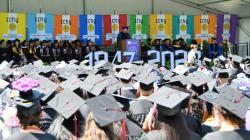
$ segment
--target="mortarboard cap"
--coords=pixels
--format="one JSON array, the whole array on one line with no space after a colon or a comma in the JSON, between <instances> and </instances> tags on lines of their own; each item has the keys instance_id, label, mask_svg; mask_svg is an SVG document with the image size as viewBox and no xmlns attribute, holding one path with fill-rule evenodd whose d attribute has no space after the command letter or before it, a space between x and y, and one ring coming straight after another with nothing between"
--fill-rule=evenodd
<instances>
[{"instance_id":1,"label":"mortarboard cap","mask_svg":"<svg viewBox=\"0 0 250 140\"><path fill-rule=\"evenodd\" d=\"M4 91L1 95L2 99L15 104L21 106L28 108L33 106L34 104L38 102L43 95L39 92L34 92L36 91L30 90L29 92L22 94L17 90L12 90L8 88L4 90Z\"/></svg>"},{"instance_id":2,"label":"mortarboard cap","mask_svg":"<svg viewBox=\"0 0 250 140\"><path fill-rule=\"evenodd\" d=\"M189 72L189 67L187 67L183 65L177 65L179 66L175 66L177 67L172 71L178 74L183 74L181 75L185 74L188 70Z\"/></svg>"},{"instance_id":3,"label":"mortarboard cap","mask_svg":"<svg viewBox=\"0 0 250 140\"><path fill-rule=\"evenodd\" d=\"M84 80L82 85L81 88L86 91L96 96L97 96L102 93L102 92L105 88L107 84L106 82L107 82L105 78L105 77L102 76L98 74L99 75L90 75Z\"/></svg>"},{"instance_id":4,"label":"mortarboard cap","mask_svg":"<svg viewBox=\"0 0 250 140\"><path fill-rule=\"evenodd\" d=\"M236 62L241 63L243 59L241 56L236 55L232 55L232 61Z\"/></svg>"},{"instance_id":5,"label":"mortarboard cap","mask_svg":"<svg viewBox=\"0 0 250 140\"><path fill-rule=\"evenodd\" d=\"M215 92L211 91L208 91L204 93L198 97L200 99L213 104L215 103L215 101L219 94Z\"/></svg>"},{"instance_id":6,"label":"mortarboard cap","mask_svg":"<svg viewBox=\"0 0 250 140\"><path fill-rule=\"evenodd\" d=\"M101 127L107 126L108 125L114 122L119 121L126 117L126 116L125 112L123 112L114 98L111 94L106 94L86 100L86 102L89 108L93 114L95 122Z\"/></svg>"},{"instance_id":7,"label":"mortarboard cap","mask_svg":"<svg viewBox=\"0 0 250 140\"><path fill-rule=\"evenodd\" d=\"M175 76L174 76L170 78L169 79L169 83L175 82L179 82L178 81L183 85L187 85L189 82L190 84L190 82L186 76L184 75L177 75Z\"/></svg>"},{"instance_id":8,"label":"mortarboard cap","mask_svg":"<svg viewBox=\"0 0 250 140\"><path fill-rule=\"evenodd\" d=\"M151 73L144 72L142 73L141 74L136 76L137 77L134 77L135 80L146 85L148 85L152 84L152 83L157 81L161 79L160 78L158 75L153 74L150 72Z\"/></svg>"},{"instance_id":9,"label":"mortarboard cap","mask_svg":"<svg viewBox=\"0 0 250 140\"><path fill-rule=\"evenodd\" d=\"M9 82L6 81L2 79L0 79L0 90L4 89L5 88L9 85Z\"/></svg>"},{"instance_id":10,"label":"mortarboard cap","mask_svg":"<svg viewBox=\"0 0 250 140\"><path fill-rule=\"evenodd\" d=\"M213 80L212 78L208 76L201 72L197 71L193 73L190 73L187 77L187 78L191 83L197 87L198 87L207 83Z\"/></svg>"},{"instance_id":11,"label":"mortarboard cap","mask_svg":"<svg viewBox=\"0 0 250 140\"><path fill-rule=\"evenodd\" d=\"M132 77L133 73L132 71L123 69L121 70L117 73L116 72L115 76L121 79L128 80Z\"/></svg>"},{"instance_id":12,"label":"mortarboard cap","mask_svg":"<svg viewBox=\"0 0 250 140\"><path fill-rule=\"evenodd\" d=\"M85 104L85 101L82 99L76 94L72 91L68 89L64 89L61 93L59 93L52 99L47 104L59 113L65 118L67 119L75 113L81 107Z\"/></svg>"},{"instance_id":13,"label":"mortarboard cap","mask_svg":"<svg viewBox=\"0 0 250 140\"><path fill-rule=\"evenodd\" d=\"M160 108L164 110L158 110L159 112L162 111L164 111L160 113L167 115L168 116L172 116L176 114L180 111L180 106L179 106L182 101L186 99L189 95L190 94L181 91L164 86L160 88L155 92L155 93L149 96L146 100L156 103L156 104L161 106ZM157 107L158 109L158 106Z\"/></svg>"},{"instance_id":14,"label":"mortarboard cap","mask_svg":"<svg viewBox=\"0 0 250 140\"><path fill-rule=\"evenodd\" d=\"M58 85L47 78L37 74L34 74L26 76L29 77L39 81L40 84L39 87L38 87L32 90L36 90L34 91L42 93L45 95L40 99L44 101L49 98L52 94L59 86L60 85Z\"/></svg>"},{"instance_id":15,"label":"mortarboard cap","mask_svg":"<svg viewBox=\"0 0 250 140\"><path fill-rule=\"evenodd\" d=\"M244 118L249 106L250 106L250 98L246 96L240 92L236 89L229 86L225 86L225 87L220 88L220 92L218 97L216 98L215 103L220 106L229 111L237 116L242 119L244 119Z\"/></svg>"},{"instance_id":16,"label":"mortarboard cap","mask_svg":"<svg viewBox=\"0 0 250 140\"><path fill-rule=\"evenodd\" d=\"M132 98L128 98L117 94L112 94L116 101L123 105L122 109L125 110L129 110L130 105L130 101L134 100Z\"/></svg>"},{"instance_id":17,"label":"mortarboard cap","mask_svg":"<svg viewBox=\"0 0 250 140\"><path fill-rule=\"evenodd\" d=\"M65 89L69 89L69 90L73 91L81 86L83 82L81 80L74 76L71 76L73 77L69 77L66 81L64 81L61 83L60 84L61 87Z\"/></svg>"},{"instance_id":18,"label":"mortarboard cap","mask_svg":"<svg viewBox=\"0 0 250 140\"><path fill-rule=\"evenodd\" d=\"M74 64L78 62L78 60L73 59L69 61L69 64Z\"/></svg>"}]
</instances>

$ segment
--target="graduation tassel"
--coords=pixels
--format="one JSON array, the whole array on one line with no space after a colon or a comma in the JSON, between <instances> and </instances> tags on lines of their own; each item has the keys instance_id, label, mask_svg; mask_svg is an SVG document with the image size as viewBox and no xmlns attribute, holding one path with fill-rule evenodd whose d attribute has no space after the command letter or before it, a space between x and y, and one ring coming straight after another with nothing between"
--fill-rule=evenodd
<instances>
[{"instance_id":1,"label":"graduation tassel","mask_svg":"<svg viewBox=\"0 0 250 140\"><path fill-rule=\"evenodd\" d=\"M126 120L124 119L123 118L121 122L122 124L122 140L126 140Z\"/></svg>"},{"instance_id":2,"label":"graduation tassel","mask_svg":"<svg viewBox=\"0 0 250 140\"><path fill-rule=\"evenodd\" d=\"M77 126L77 120L76 113L74 113L74 120L73 118L74 122L74 136L73 140L77 140L77 131L78 133Z\"/></svg>"}]
</instances>

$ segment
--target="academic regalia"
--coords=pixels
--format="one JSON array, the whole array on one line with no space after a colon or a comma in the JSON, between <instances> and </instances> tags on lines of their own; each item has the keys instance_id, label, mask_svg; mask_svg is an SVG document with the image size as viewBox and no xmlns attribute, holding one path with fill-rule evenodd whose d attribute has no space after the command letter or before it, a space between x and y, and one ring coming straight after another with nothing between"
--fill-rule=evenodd
<instances>
[{"instance_id":1,"label":"academic regalia","mask_svg":"<svg viewBox=\"0 0 250 140\"><path fill-rule=\"evenodd\" d=\"M43 62L51 63L50 62L50 56L51 52L50 54L50 48L46 46L42 46L44 47L40 48L41 58Z\"/></svg>"},{"instance_id":2,"label":"academic regalia","mask_svg":"<svg viewBox=\"0 0 250 140\"><path fill-rule=\"evenodd\" d=\"M210 44L207 49L207 57L211 59L217 58L218 56L222 55L222 49L220 45L216 44ZM218 54L215 54L216 53Z\"/></svg>"},{"instance_id":3,"label":"academic regalia","mask_svg":"<svg viewBox=\"0 0 250 140\"><path fill-rule=\"evenodd\" d=\"M146 100L147 100L153 103L157 104L155 109L157 109L158 115L157 119L159 122L159 127L160 129L150 131L142 135L141 140L166 140L167 136L168 133L165 131L170 131L167 129L163 129L170 127L176 131L178 136L178 132L182 132L187 134L183 135L185 134L181 134L179 135L183 137L181 139L185 140L183 138L184 136L186 140L199 140L201 139L199 135L190 130L186 125L185 118L184 118L182 113L181 112L181 102L185 100L189 95L189 94L175 89L164 86L159 89L153 94L149 96ZM175 122L177 122L180 121L182 122L179 124L172 124ZM178 127L183 127L183 130L179 130ZM172 94L174 93L179 93L177 94ZM155 120L150 120L153 121L157 121ZM170 123L170 119L171 121L172 123Z\"/></svg>"},{"instance_id":4,"label":"academic regalia","mask_svg":"<svg viewBox=\"0 0 250 140\"><path fill-rule=\"evenodd\" d=\"M0 50L0 63L5 60L6 61L8 61L9 57L9 48L6 47L6 48L1 47Z\"/></svg>"},{"instance_id":5,"label":"academic regalia","mask_svg":"<svg viewBox=\"0 0 250 140\"><path fill-rule=\"evenodd\" d=\"M248 140L250 137L250 131L248 131L243 128L240 128L242 129L238 129L233 131L219 131L217 132L209 133L202 138L202 140Z\"/></svg>"},{"instance_id":6,"label":"academic regalia","mask_svg":"<svg viewBox=\"0 0 250 140\"><path fill-rule=\"evenodd\" d=\"M184 116L187 123L188 128L194 132L201 136L201 132L202 134L201 129L201 124L199 120L194 117L189 115L186 115Z\"/></svg>"},{"instance_id":7,"label":"academic regalia","mask_svg":"<svg viewBox=\"0 0 250 140\"><path fill-rule=\"evenodd\" d=\"M119 91L118 89L118 94L128 98L136 98L136 94L137 90L131 85L124 85Z\"/></svg>"},{"instance_id":8,"label":"academic regalia","mask_svg":"<svg viewBox=\"0 0 250 140\"><path fill-rule=\"evenodd\" d=\"M14 61L15 63L19 63L20 61L19 51L18 47L14 46L10 47L12 48L11 51L11 57Z\"/></svg>"},{"instance_id":9,"label":"academic regalia","mask_svg":"<svg viewBox=\"0 0 250 140\"><path fill-rule=\"evenodd\" d=\"M129 111L128 116L128 118L132 120L132 121L136 123L141 127L142 127L146 117L150 110L153 105L153 104L143 99L137 99L139 100L134 100L130 102L130 107L128 113Z\"/></svg>"},{"instance_id":10,"label":"academic regalia","mask_svg":"<svg viewBox=\"0 0 250 140\"><path fill-rule=\"evenodd\" d=\"M201 126L201 135L202 137L209 133L215 132L219 130L219 127L211 126L203 124Z\"/></svg>"}]
</instances>

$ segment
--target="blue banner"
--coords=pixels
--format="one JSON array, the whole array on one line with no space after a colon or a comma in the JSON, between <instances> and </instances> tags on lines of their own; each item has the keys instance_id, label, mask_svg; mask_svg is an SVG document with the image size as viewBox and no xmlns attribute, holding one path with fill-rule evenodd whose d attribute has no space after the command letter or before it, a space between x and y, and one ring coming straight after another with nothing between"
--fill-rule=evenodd
<instances>
[{"instance_id":1,"label":"blue banner","mask_svg":"<svg viewBox=\"0 0 250 140\"><path fill-rule=\"evenodd\" d=\"M80 35L79 39L85 41L90 40L94 42L95 42L95 44L99 45L103 44L103 39L102 34L103 36L102 28L103 24L102 20L102 16L100 15L80 15L80 21L79 19L80 29Z\"/></svg>"},{"instance_id":2,"label":"blue banner","mask_svg":"<svg viewBox=\"0 0 250 140\"><path fill-rule=\"evenodd\" d=\"M29 13L27 17L28 27L28 38L29 40L32 39L46 40L50 40L53 41L54 31L54 19L52 14L44 13Z\"/></svg>"}]
</instances>

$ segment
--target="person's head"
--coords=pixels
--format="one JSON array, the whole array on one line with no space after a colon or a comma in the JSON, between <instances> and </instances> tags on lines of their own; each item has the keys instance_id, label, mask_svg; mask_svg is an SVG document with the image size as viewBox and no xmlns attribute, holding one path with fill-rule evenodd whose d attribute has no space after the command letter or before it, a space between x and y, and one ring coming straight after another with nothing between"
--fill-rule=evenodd
<instances>
[{"instance_id":1,"label":"person's head","mask_svg":"<svg viewBox=\"0 0 250 140\"><path fill-rule=\"evenodd\" d=\"M180 45L185 45L185 40L183 38L179 38L178 41Z\"/></svg>"},{"instance_id":2,"label":"person's head","mask_svg":"<svg viewBox=\"0 0 250 140\"><path fill-rule=\"evenodd\" d=\"M225 84L229 82L228 79L229 81L229 74L225 72L221 73L218 73L217 78L219 86L220 85L221 85Z\"/></svg>"},{"instance_id":3,"label":"person's head","mask_svg":"<svg viewBox=\"0 0 250 140\"><path fill-rule=\"evenodd\" d=\"M151 83L147 85L141 82L139 82L139 91L142 97L143 96L147 96L151 95L154 91L154 83Z\"/></svg>"},{"instance_id":4,"label":"person's head","mask_svg":"<svg viewBox=\"0 0 250 140\"><path fill-rule=\"evenodd\" d=\"M19 46L20 41L17 39L16 39L14 43L16 45L14 46Z\"/></svg>"},{"instance_id":5,"label":"person's head","mask_svg":"<svg viewBox=\"0 0 250 140\"><path fill-rule=\"evenodd\" d=\"M129 84L132 80L130 77L128 80L124 79L121 78L120 81L125 84Z\"/></svg>"},{"instance_id":6,"label":"person's head","mask_svg":"<svg viewBox=\"0 0 250 140\"><path fill-rule=\"evenodd\" d=\"M42 46L47 46L47 42L45 41L43 41L42 44Z\"/></svg>"},{"instance_id":7,"label":"person's head","mask_svg":"<svg viewBox=\"0 0 250 140\"><path fill-rule=\"evenodd\" d=\"M179 41L177 40L173 40L173 45L174 45L178 46L179 45Z\"/></svg>"},{"instance_id":8,"label":"person's head","mask_svg":"<svg viewBox=\"0 0 250 140\"><path fill-rule=\"evenodd\" d=\"M244 125L244 120L243 120L231 112L224 108L223 107L215 106L215 111L217 117L218 115L218 120L220 124L224 122L229 123L227 124L235 125L239 127L242 127L240 126Z\"/></svg>"},{"instance_id":9,"label":"person's head","mask_svg":"<svg viewBox=\"0 0 250 140\"><path fill-rule=\"evenodd\" d=\"M154 42L155 45L160 45L161 44L161 40L159 39L155 39Z\"/></svg>"},{"instance_id":10,"label":"person's head","mask_svg":"<svg viewBox=\"0 0 250 140\"><path fill-rule=\"evenodd\" d=\"M127 33L128 31L128 27L127 26L123 26L122 29L122 30L123 33Z\"/></svg>"},{"instance_id":11,"label":"person's head","mask_svg":"<svg viewBox=\"0 0 250 140\"><path fill-rule=\"evenodd\" d=\"M21 126L23 129L27 129L28 126L33 126L31 125L39 126L39 122L41 115L42 111L41 106L39 102L35 103L34 104L31 108L30 106L29 108L18 105L17 106L17 116L20 122Z\"/></svg>"},{"instance_id":12,"label":"person's head","mask_svg":"<svg viewBox=\"0 0 250 140\"><path fill-rule=\"evenodd\" d=\"M152 44L152 39L150 38L147 39L147 44L150 45Z\"/></svg>"},{"instance_id":13,"label":"person's head","mask_svg":"<svg viewBox=\"0 0 250 140\"><path fill-rule=\"evenodd\" d=\"M119 137L116 136L114 132L113 125L114 124L111 124L105 127L101 127L96 124L96 122L95 122L93 113L91 113L93 112L89 113L85 123L85 127L84 131L83 140L91 139L108 140L119 140Z\"/></svg>"},{"instance_id":14,"label":"person's head","mask_svg":"<svg viewBox=\"0 0 250 140\"><path fill-rule=\"evenodd\" d=\"M29 46L32 47L34 46L34 41L32 40L29 41Z\"/></svg>"},{"instance_id":15,"label":"person's head","mask_svg":"<svg viewBox=\"0 0 250 140\"><path fill-rule=\"evenodd\" d=\"M217 42L215 37L212 37L211 40L212 40L212 44L216 44Z\"/></svg>"}]
</instances>

